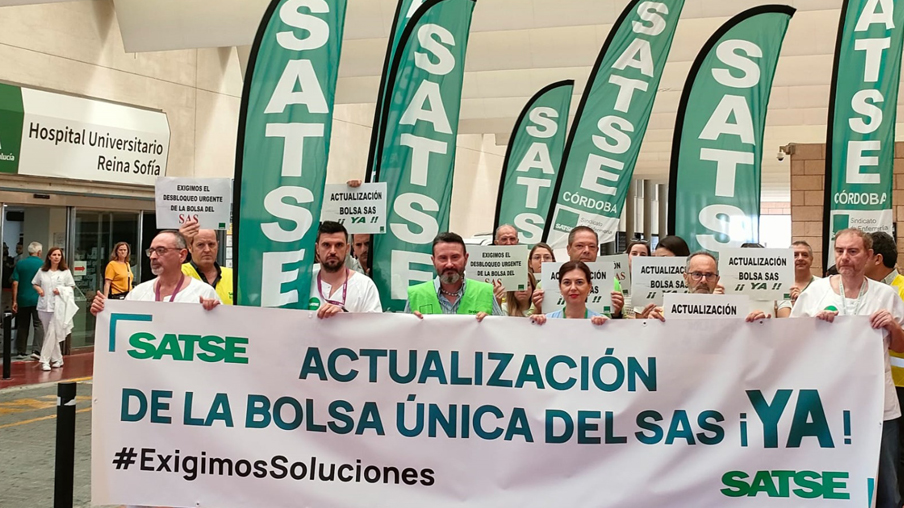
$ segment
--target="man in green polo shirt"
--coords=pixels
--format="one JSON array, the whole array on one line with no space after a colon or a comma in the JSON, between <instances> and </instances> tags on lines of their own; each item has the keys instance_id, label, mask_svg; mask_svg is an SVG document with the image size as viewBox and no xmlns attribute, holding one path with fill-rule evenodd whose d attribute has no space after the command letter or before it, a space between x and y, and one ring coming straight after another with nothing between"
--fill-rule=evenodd
<instances>
[{"instance_id":1,"label":"man in green polo shirt","mask_svg":"<svg viewBox=\"0 0 904 508\"><path fill-rule=\"evenodd\" d=\"M465 268L469 259L463 239L455 233L448 232L437 235L433 242L433 261L437 276L434 280L408 287L408 299L405 312L412 313L421 318L426 314L450 314L473 315L480 321L487 315L504 315L495 298L492 284L465 278Z\"/></svg>"},{"instance_id":2,"label":"man in green polo shirt","mask_svg":"<svg viewBox=\"0 0 904 508\"><path fill-rule=\"evenodd\" d=\"M15 266L11 278L12 282L13 300L12 311L16 314L17 336L16 344L17 356L21 359L27 358L29 329L34 324L33 356L38 356L43 342L43 328L37 312L37 305L39 296L31 282L38 271L43 265L42 254L42 245L37 242L31 242L28 246L29 256L18 261Z\"/></svg>"}]
</instances>

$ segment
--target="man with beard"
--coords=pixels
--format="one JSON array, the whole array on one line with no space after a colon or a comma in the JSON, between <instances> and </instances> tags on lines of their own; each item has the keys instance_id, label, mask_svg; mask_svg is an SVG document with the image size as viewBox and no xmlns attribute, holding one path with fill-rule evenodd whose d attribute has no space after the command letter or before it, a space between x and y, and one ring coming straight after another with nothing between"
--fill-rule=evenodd
<instances>
[{"instance_id":1,"label":"man with beard","mask_svg":"<svg viewBox=\"0 0 904 508\"><path fill-rule=\"evenodd\" d=\"M373 281L362 273L351 269L345 263L349 251L348 234L346 228L338 222L326 221L320 225L317 237L316 249L321 265L314 269L309 305L309 309L317 311L319 318L328 318L343 312L383 312L377 289Z\"/></svg>"},{"instance_id":2,"label":"man with beard","mask_svg":"<svg viewBox=\"0 0 904 508\"><path fill-rule=\"evenodd\" d=\"M468 257L464 241L458 234L448 232L437 235L433 242L433 252L432 259L437 275L434 280L408 287L408 301L404 312L413 313L420 319L425 314L447 314L476 315L479 322L488 314L499 316L505 315L495 298L492 284L465 278L465 269L467 265Z\"/></svg>"},{"instance_id":3,"label":"man with beard","mask_svg":"<svg viewBox=\"0 0 904 508\"><path fill-rule=\"evenodd\" d=\"M838 314L869 316L872 328L884 331L884 412L877 484L877 508L901 508L896 475L899 445L898 438L901 412L892 376L889 349L896 352L904 352L904 303L896 290L878 281L870 280L866 275L867 265L873 257L873 240L870 235L858 229L845 229L836 234L834 248L836 264L839 274L812 282L807 290L801 293L792 311L791 317L814 317L831 323Z\"/></svg>"},{"instance_id":4,"label":"man with beard","mask_svg":"<svg viewBox=\"0 0 904 508\"><path fill-rule=\"evenodd\" d=\"M598 236L595 230L586 226L576 226L569 234L566 249L571 261L580 261L586 263L596 262L598 258L599 248ZM612 310L612 317L616 319L622 318L622 309L624 305L624 296L622 292L613 290L611 294ZM543 313L542 308L544 292L539 284L532 297L535 308L534 313Z\"/></svg>"},{"instance_id":5,"label":"man with beard","mask_svg":"<svg viewBox=\"0 0 904 508\"><path fill-rule=\"evenodd\" d=\"M687 259L684 277L689 294L724 294L724 290L719 283L718 262L712 254L704 251L692 253ZM665 322L663 309L650 303L640 315L639 319L656 319ZM746 316L746 322L752 322L764 319L769 319L771 315L761 310L754 310Z\"/></svg>"},{"instance_id":6,"label":"man with beard","mask_svg":"<svg viewBox=\"0 0 904 508\"><path fill-rule=\"evenodd\" d=\"M127 295L126 300L186 303L201 303L206 310L211 310L221 303L217 294L211 286L182 273L181 267L188 254L185 238L177 231L168 230L161 232L155 237L146 253L150 259L151 269L156 278L137 286ZM99 291L90 308L91 313L95 315L104 310L105 298Z\"/></svg>"},{"instance_id":7,"label":"man with beard","mask_svg":"<svg viewBox=\"0 0 904 508\"><path fill-rule=\"evenodd\" d=\"M200 229L197 220L189 220L181 226L179 231L185 238L192 256L191 261L182 265L182 272L191 277L206 283L215 289L222 303L233 306L233 273L231 268L222 267L217 263L218 251L219 246L216 231L209 229Z\"/></svg>"}]
</instances>

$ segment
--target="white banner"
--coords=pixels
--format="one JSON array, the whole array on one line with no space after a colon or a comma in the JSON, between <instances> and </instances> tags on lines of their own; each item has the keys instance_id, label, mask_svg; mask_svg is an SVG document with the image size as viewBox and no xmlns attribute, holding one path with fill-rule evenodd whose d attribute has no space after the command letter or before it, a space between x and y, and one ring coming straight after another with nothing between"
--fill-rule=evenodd
<instances>
[{"instance_id":1,"label":"white banner","mask_svg":"<svg viewBox=\"0 0 904 508\"><path fill-rule=\"evenodd\" d=\"M587 308L595 312L603 314L611 314L611 293L614 289L614 278L610 271L611 267L599 262L592 263L586 263L591 272L592 278L592 287L586 303ZM544 293L543 311L547 313L563 308L565 303L560 291L558 280L558 271L564 262L550 262L541 264L542 289Z\"/></svg>"},{"instance_id":2,"label":"white banner","mask_svg":"<svg viewBox=\"0 0 904 508\"><path fill-rule=\"evenodd\" d=\"M714 319L731 317L744 319L750 312L750 299L745 295L709 294L681 294L669 293L664 296L663 308L666 319L690 319L694 318L705 319Z\"/></svg>"},{"instance_id":3,"label":"white banner","mask_svg":"<svg viewBox=\"0 0 904 508\"><path fill-rule=\"evenodd\" d=\"M156 225L158 229L177 229L188 220L197 220L201 228L223 230L227 229L231 222L232 194L232 180L228 178L207 178L203 179L164 177L157 178L155 189L156 205Z\"/></svg>"},{"instance_id":4,"label":"white banner","mask_svg":"<svg viewBox=\"0 0 904 508\"><path fill-rule=\"evenodd\" d=\"M130 184L153 185L157 176L165 176L170 134L167 118L164 113L95 100L25 88L21 88L22 98L25 113L22 128L20 161L17 174Z\"/></svg>"},{"instance_id":5,"label":"white banner","mask_svg":"<svg viewBox=\"0 0 904 508\"><path fill-rule=\"evenodd\" d=\"M496 246L467 245L468 259L466 274L470 278L490 283L499 280L508 291L518 291L526 288L528 281L528 249L526 245Z\"/></svg>"},{"instance_id":6,"label":"white banner","mask_svg":"<svg viewBox=\"0 0 904 508\"><path fill-rule=\"evenodd\" d=\"M343 224L350 234L380 234L385 233L386 218L386 181L376 183L365 183L356 188L351 187L345 184L333 184L325 185L321 217L321 221L334 221Z\"/></svg>"},{"instance_id":7,"label":"white banner","mask_svg":"<svg viewBox=\"0 0 904 508\"><path fill-rule=\"evenodd\" d=\"M840 317L832 324L804 318L745 323L740 318L672 323L626 320L595 327L587 320L551 320L540 327L518 318L489 317L479 324L473 317L347 314L320 321L310 311L222 306L207 313L197 305L111 301L98 319L92 418L92 503L207 507L310 506L319 508L410 507L468 507L565 506L571 508L648 507L866 506L877 467L883 412L883 339L864 317Z\"/></svg>"},{"instance_id":8,"label":"white banner","mask_svg":"<svg viewBox=\"0 0 904 508\"><path fill-rule=\"evenodd\" d=\"M763 301L790 299L790 288L795 284L793 249L735 248L727 248L719 251L718 255L719 263L720 283L724 286L726 293L738 293L748 295L752 300Z\"/></svg>"},{"instance_id":9,"label":"white banner","mask_svg":"<svg viewBox=\"0 0 904 508\"><path fill-rule=\"evenodd\" d=\"M651 303L661 306L663 305L663 295L667 293L686 293L687 289L684 276L686 257L635 257L632 262L632 304L637 308L642 308Z\"/></svg>"}]
</instances>

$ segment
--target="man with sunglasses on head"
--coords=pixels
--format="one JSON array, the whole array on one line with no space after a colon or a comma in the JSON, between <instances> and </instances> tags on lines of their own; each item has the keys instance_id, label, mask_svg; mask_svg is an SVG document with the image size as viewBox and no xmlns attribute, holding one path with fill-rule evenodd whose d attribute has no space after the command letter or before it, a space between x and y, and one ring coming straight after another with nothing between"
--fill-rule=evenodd
<instances>
[{"instance_id":1,"label":"man with sunglasses on head","mask_svg":"<svg viewBox=\"0 0 904 508\"><path fill-rule=\"evenodd\" d=\"M153 240L146 254L150 259L151 269L156 278L137 286L127 295L126 300L133 301L150 301L184 303L200 303L207 310L211 310L222 303L213 287L182 273L182 265L188 254L186 240L178 231L168 230L159 233ZM90 310L94 316L103 311L105 303L104 295L99 292L92 303Z\"/></svg>"},{"instance_id":2,"label":"man with sunglasses on head","mask_svg":"<svg viewBox=\"0 0 904 508\"><path fill-rule=\"evenodd\" d=\"M382 307L378 291L373 281L362 273L351 269L345 264L350 246L348 242L348 233L344 226L338 222L326 221L320 225L317 237L316 249L320 264L314 271L309 302L309 310L317 310L318 318L328 318L343 312L382 312Z\"/></svg>"},{"instance_id":3,"label":"man with sunglasses on head","mask_svg":"<svg viewBox=\"0 0 904 508\"><path fill-rule=\"evenodd\" d=\"M718 262L712 254L704 251L692 253L687 259L684 277L689 294L724 294L724 289L719 283ZM650 303L639 316L639 319L656 319L665 322L663 309ZM754 310L747 315L746 322L752 322L763 319L769 319L772 315L760 310Z\"/></svg>"}]
</instances>

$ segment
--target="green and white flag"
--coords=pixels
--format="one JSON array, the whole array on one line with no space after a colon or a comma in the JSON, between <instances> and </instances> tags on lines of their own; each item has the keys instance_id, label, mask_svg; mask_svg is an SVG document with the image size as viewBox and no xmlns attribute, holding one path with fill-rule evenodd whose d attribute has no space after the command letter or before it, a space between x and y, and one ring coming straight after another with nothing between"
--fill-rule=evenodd
<instances>
[{"instance_id":1,"label":"green and white flag","mask_svg":"<svg viewBox=\"0 0 904 508\"><path fill-rule=\"evenodd\" d=\"M235 177L233 253L237 305L307 309L314 258L314 249L325 181L346 0L272 0L259 27L252 49L245 78L239 121Z\"/></svg>"},{"instance_id":2,"label":"green and white flag","mask_svg":"<svg viewBox=\"0 0 904 508\"><path fill-rule=\"evenodd\" d=\"M380 124L380 137L377 149L376 178L387 183L387 234L374 236L372 256L374 278L385 308L396 311L404 309L408 285L432 279L434 272L431 257L433 238L440 232L448 229L457 133L464 73L464 64L474 0L426 0L405 27L388 74L386 104Z\"/></svg>"},{"instance_id":3,"label":"green and white flag","mask_svg":"<svg viewBox=\"0 0 904 508\"><path fill-rule=\"evenodd\" d=\"M386 53L376 105L367 164L366 182L371 182L375 174L376 152L377 143L380 138L380 122L386 105L385 101L386 87L389 70L397 50L403 32L408 23L425 0L399 0L397 5Z\"/></svg>"},{"instance_id":4,"label":"green and white flag","mask_svg":"<svg viewBox=\"0 0 904 508\"><path fill-rule=\"evenodd\" d=\"M521 243L531 245L541 241L554 187L557 181L567 132L567 124L574 84L574 80L565 80L547 86L534 95L522 111L516 122L506 151L497 199L494 230L503 224L512 224L519 232Z\"/></svg>"},{"instance_id":5,"label":"green and white flag","mask_svg":"<svg viewBox=\"0 0 904 508\"><path fill-rule=\"evenodd\" d=\"M725 247L738 247L745 242L756 242L759 235L759 221L763 135L768 104L775 70L786 29L795 9L787 6L768 5L753 8L733 17L710 37L693 63L683 90L674 133L671 159L669 209L669 231L684 238L692 251L700 250L717 251Z\"/></svg>"},{"instance_id":6,"label":"green and white flag","mask_svg":"<svg viewBox=\"0 0 904 508\"><path fill-rule=\"evenodd\" d=\"M823 246L824 266L834 264L834 250L830 247L836 232L854 226L867 232L882 231L892 235L894 219L892 198L895 125L904 41L904 4L890 0L847 0L843 3L837 40L827 127Z\"/></svg>"},{"instance_id":7,"label":"green and white flag","mask_svg":"<svg viewBox=\"0 0 904 508\"><path fill-rule=\"evenodd\" d=\"M543 236L552 247L557 248L566 246L568 233L577 225L589 226L597 232L601 243L614 241L638 156L684 1L680 0L643 1L632 0L624 10L610 32L591 73L589 82L583 93L565 150L560 179L555 190Z\"/></svg>"}]
</instances>

